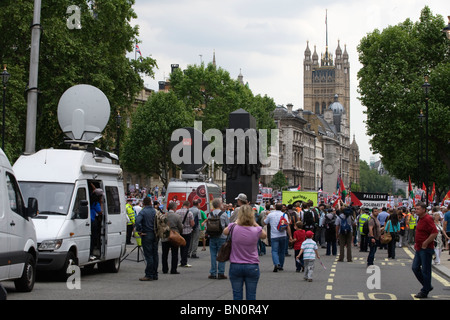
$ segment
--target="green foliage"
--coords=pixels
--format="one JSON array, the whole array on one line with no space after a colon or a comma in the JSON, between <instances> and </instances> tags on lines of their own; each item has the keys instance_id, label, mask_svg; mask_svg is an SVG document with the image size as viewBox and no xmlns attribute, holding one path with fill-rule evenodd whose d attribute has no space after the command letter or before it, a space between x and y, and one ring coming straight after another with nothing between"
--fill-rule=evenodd
<instances>
[{"instance_id":1,"label":"green foliage","mask_svg":"<svg viewBox=\"0 0 450 320\"><path fill-rule=\"evenodd\" d=\"M256 118L258 129L275 129L275 124L271 115L276 107L273 99L267 97L255 96L248 87L243 85L236 80L231 78L229 73L220 67L218 68L211 63L206 66L202 63L200 66L194 65L188 66L186 70L182 71L178 69L171 74L170 81L171 87L176 96L185 103L187 107L194 111L196 120L202 121L203 130L214 128L222 130L228 127L228 117L230 113L240 108L244 109Z\"/></svg>"},{"instance_id":2,"label":"green foliage","mask_svg":"<svg viewBox=\"0 0 450 320\"><path fill-rule=\"evenodd\" d=\"M374 193L392 193L392 178L387 175L380 175L376 169L371 169L367 162L360 160L360 186L361 186L359 190L351 190L354 191L358 191Z\"/></svg>"},{"instance_id":3,"label":"green foliage","mask_svg":"<svg viewBox=\"0 0 450 320\"><path fill-rule=\"evenodd\" d=\"M150 175L154 174L158 175L166 187L168 182L169 175L169 171L175 168L171 161L170 140L173 131L179 128L192 126L194 120L193 113L187 108L183 102L178 99L173 92L159 92L151 95L148 101L142 106L138 107L132 116L132 127L127 133L121 155L122 164L126 169L136 173L140 173Z\"/></svg>"},{"instance_id":4,"label":"green foliage","mask_svg":"<svg viewBox=\"0 0 450 320\"><path fill-rule=\"evenodd\" d=\"M278 171L273 177L271 183L270 182L271 187L276 188L280 190L285 187L288 186L288 182L285 176L282 171Z\"/></svg>"},{"instance_id":5,"label":"green foliage","mask_svg":"<svg viewBox=\"0 0 450 320\"><path fill-rule=\"evenodd\" d=\"M119 110L124 115L130 108L136 95L144 86L138 72L152 76L157 62L150 57L137 61L128 59L125 54L132 51L138 35L138 28L130 25L131 20L137 16L132 8L135 0L95 0L94 15L89 14L88 1L80 0L42 0L41 20L42 32L41 37L38 85L39 89L36 149L62 146L63 135L59 127L56 113L59 100L64 91L76 84L89 84L97 87L105 93L111 103L111 115L110 120L104 132L105 137L99 141L99 147L109 150L114 149L115 125L115 116ZM6 152L12 162L19 156L24 147L26 115L26 98L24 94L28 81L31 35L30 28L33 18L33 1L2 0L0 6L0 49L0 63L8 63L8 69L11 74L11 84L8 88L9 99L7 117ZM69 29L65 23L70 14L65 13L70 5L77 5L81 10L81 29Z\"/></svg>"},{"instance_id":6,"label":"green foliage","mask_svg":"<svg viewBox=\"0 0 450 320\"><path fill-rule=\"evenodd\" d=\"M407 182L409 177L418 184L424 180L424 160L420 161L420 142L425 136L424 127L420 126L418 116L421 110L425 113L425 96L422 89L425 75L429 75L429 81L432 87L429 97L429 157L430 161L429 182L434 181L441 190L448 189L450 166L450 122L443 119L450 119L449 96L450 68L449 41L441 31L445 25L442 16L432 14L429 8L425 7L422 11L419 21L414 23L408 19L402 23L388 27L382 31L375 30L362 39L358 47L359 57L362 67L358 73L360 100L366 108L367 122L367 132L371 137L372 150L382 156L384 166L392 175Z\"/></svg>"}]
</instances>

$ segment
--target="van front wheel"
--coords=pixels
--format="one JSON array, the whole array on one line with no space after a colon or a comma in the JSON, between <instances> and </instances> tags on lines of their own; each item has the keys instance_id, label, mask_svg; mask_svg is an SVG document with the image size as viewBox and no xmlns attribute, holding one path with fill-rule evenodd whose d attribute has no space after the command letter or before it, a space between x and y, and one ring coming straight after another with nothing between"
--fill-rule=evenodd
<instances>
[{"instance_id":1,"label":"van front wheel","mask_svg":"<svg viewBox=\"0 0 450 320\"><path fill-rule=\"evenodd\" d=\"M22 292L31 292L34 286L36 273L36 265L34 257L29 253L28 252L21 278L16 279L14 282L16 290Z\"/></svg>"}]
</instances>

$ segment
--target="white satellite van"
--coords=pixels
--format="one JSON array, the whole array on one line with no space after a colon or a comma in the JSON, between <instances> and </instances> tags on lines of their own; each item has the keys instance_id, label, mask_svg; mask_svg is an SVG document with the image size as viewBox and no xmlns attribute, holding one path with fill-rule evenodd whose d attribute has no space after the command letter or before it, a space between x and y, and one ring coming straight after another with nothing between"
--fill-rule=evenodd
<instances>
[{"instance_id":1,"label":"white satellite van","mask_svg":"<svg viewBox=\"0 0 450 320\"><path fill-rule=\"evenodd\" d=\"M7 280L14 280L15 286L18 291L28 292L33 289L35 281L37 253L37 242L35 228L33 223L30 218L36 215L37 211L37 204L36 199L28 198L28 208L25 206L21 191L9 162L4 152L0 148L0 256L0 281Z\"/></svg>"},{"instance_id":2,"label":"white satellite van","mask_svg":"<svg viewBox=\"0 0 450 320\"><path fill-rule=\"evenodd\" d=\"M24 195L37 198L40 205L38 216L33 219L36 229L39 254L37 264L38 271L43 270L57 271L62 280L68 277L67 269L70 265L89 266L96 264L102 271L119 272L121 258L126 252L126 228L127 224L125 194L123 186L123 174L116 155L98 149L93 146L93 141L97 139L109 119L109 103L105 95L97 88L87 85L77 85L67 90L60 99L58 110L58 119L62 130L70 139L70 149L45 149L29 155L22 155L13 166ZM100 228L90 231L94 224L91 218L90 207L93 203L94 189L101 189L103 193L103 214L98 217L95 224Z\"/></svg>"}]
</instances>

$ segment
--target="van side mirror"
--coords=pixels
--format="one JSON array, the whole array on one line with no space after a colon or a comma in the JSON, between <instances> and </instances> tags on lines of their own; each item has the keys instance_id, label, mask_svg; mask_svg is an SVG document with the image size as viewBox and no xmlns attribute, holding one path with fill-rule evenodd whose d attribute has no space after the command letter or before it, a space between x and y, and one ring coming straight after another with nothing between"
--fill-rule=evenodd
<instances>
[{"instance_id":1,"label":"van side mirror","mask_svg":"<svg viewBox=\"0 0 450 320\"><path fill-rule=\"evenodd\" d=\"M80 200L80 204L79 209L78 218L83 219L87 219L89 214L88 201L86 200Z\"/></svg>"},{"instance_id":2,"label":"van side mirror","mask_svg":"<svg viewBox=\"0 0 450 320\"><path fill-rule=\"evenodd\" d=\"M36 198L34 198L30 197L29 199L28 197L27 217L33 218L37 216L38 208L38 202Z\"/></svg>"}]
</instances>

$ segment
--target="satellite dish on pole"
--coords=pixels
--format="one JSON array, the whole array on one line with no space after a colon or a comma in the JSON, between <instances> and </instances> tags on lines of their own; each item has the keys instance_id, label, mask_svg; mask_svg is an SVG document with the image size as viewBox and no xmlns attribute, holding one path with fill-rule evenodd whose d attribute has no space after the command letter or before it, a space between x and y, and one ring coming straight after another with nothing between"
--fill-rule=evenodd
<instances>
[{"instance_id":1,"label":"satellite dish on pole","mask_svg":"<svg viewBox=\"0 0 450 320\"><path fill-rule=\"evenodd\" d=\"M97 88L90 85L83 84L73 86L64 92L59 101L58 106L58 121L61 128L65 135L71 139L79 141L94 142L103 136L101 134L107 124L110 116L110 104L105 94Z\"/></svg>"}]
</instances>

